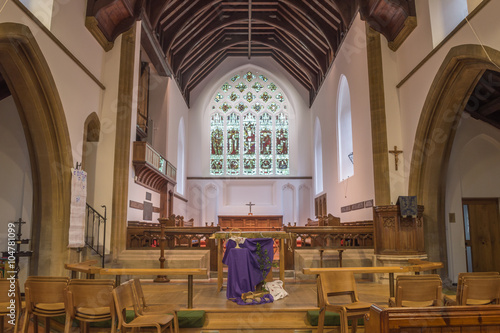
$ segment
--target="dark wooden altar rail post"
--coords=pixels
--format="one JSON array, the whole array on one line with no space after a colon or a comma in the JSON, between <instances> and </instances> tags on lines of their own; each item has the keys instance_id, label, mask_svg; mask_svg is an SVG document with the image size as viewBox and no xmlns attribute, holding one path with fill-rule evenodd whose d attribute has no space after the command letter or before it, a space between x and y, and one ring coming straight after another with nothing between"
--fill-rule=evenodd
<instances>
[{"instance_id":1,"label":"dark wooden altar rail post","mask_svg":"<svg viewBox=\"0 0 500 333\"><path fill-rule=\"evenodd\" d=\"M160 255L159 260L161 269L165 268L164 262L165 264L165 244L166 246L165 227L168 219L162 218L159 219L160 223ZM154 282L165 283L170 281L167 277L166 275L158 275L154 280Z\"/></svg>"}]
</instances>

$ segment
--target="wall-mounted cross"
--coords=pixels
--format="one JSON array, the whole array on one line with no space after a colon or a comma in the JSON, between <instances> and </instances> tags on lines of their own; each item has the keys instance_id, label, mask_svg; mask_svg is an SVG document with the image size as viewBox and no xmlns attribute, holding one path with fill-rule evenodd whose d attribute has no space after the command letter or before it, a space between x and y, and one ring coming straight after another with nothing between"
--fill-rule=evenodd
<instances>
[{"instance_id":1,"label":"wall-mounted cross","mask_svg":"<svg viewBox=\"0 0 500 333\"><path fill-rule=\"evenodd\" d=\"M249 206L249 210L250 208L248 215L253 215L251 209L253 205L256 205L254 204L250 201L248 204L245 205Z\"/></svg>"},{"instance_id":2,"label":"wall-mounted cross","mask_svg":"<svg viewBox=\"0 0 500 333\"><path fill-rule=\"evenodd\" d=\"M390 150L389 153L393 154L395 158L395 168L396 172L398 170L398 166L399 158L398 156L404 152L402 150L397 150L397 146L394 146L394 150Z\"/></svg>"}]
</instances>

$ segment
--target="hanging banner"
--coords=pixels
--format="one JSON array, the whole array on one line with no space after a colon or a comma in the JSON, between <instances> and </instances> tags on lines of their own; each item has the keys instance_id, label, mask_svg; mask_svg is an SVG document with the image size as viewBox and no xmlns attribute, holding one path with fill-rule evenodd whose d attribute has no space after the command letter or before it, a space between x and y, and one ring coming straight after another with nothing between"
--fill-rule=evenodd
<instances>
[{"instance_id":1,"label":"hanging banner","mask_svg":"<svg viewBox=\"0 0 500 333\"><path fill-rule=\"evenodd\" d=\"M72 168L71 191L70 221L69 230L69 241L68 248L79 248L85 246L84 238L85 236L85 213L86 207L87 185L87 173L80 169L76 169Z\"/></svg>"}]
</instances>

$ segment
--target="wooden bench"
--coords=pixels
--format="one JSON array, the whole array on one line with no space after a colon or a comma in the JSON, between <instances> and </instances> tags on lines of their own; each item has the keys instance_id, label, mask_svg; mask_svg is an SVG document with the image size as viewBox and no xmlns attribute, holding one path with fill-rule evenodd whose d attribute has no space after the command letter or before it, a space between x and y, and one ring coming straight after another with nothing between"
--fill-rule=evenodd
<instances>
[{"instance_id":1,"label":"wooden bench","mask_svg":"<svg viewBox=\"0 0 500 333\"><path fill-rule=\"evenodd\" d=\"M382 308L376 305L372 305L369 313L365 319L365 333L400 333L431 332L435 333L456 332L500 332L500 305L474 306L424 307L426 308L413 308L409 307L399 308Z\"/></svg>"}]
</instances>

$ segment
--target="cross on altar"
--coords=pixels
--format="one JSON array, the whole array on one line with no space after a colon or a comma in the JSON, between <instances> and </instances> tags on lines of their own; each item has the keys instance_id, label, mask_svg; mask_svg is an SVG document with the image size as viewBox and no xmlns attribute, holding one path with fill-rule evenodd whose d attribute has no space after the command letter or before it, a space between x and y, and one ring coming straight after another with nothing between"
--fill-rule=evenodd
<instances>
[{"instance_id":1,"label":"cross on altar","mask_svg":"<svg viewBox=\"0 0 500 333\"><path fill-rule=\"evenodd\" d=\"M402 150L397 150L397 146L394 146L394 150L389 151L389 153L393 154L395 158L395 169L397 172L398 168L398 164L399 160L398 155L404 152Z\"/></svg>"},{"instance_id":2,"label":"cross on altar","mask_svg":"<svg viewBox=\"0 0 500 333\"><path fill-rule=\"evenodd\" d=\"M252 211L251 213L251 207L256 204L253 204L251 201L247 204L245 205L249 206L249 211L248 215L253 215Z\"/></svg>"}]
</instances>

